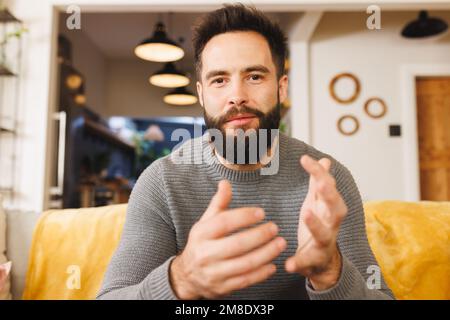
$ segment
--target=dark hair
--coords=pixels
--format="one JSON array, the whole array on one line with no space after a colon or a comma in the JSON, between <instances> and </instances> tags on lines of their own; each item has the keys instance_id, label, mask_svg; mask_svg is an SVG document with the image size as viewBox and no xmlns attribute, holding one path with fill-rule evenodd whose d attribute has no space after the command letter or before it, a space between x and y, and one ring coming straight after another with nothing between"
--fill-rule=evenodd
<instances>
[{"instance_id":1,"label":"dark hair","mask_svg":"<svg viewBox=\"0 0 450 320\"><path fill-rule=\"evenodd\" d=\"M193 36L192 40L194 49L194 57L195 69L198 79L201 79L201 70L202 66L201 55L208 41L215 36L224 33L238 31L253 31L259 33L267 40L276 69L278 78L285 74L285 60L287 56L287 39L283 32L277 23L273 22L259 10L252 6L246 6L241 3L235 4L226 4L221 8L205 15L200 22L193 29Z\"/></svg>"}]
</instances>

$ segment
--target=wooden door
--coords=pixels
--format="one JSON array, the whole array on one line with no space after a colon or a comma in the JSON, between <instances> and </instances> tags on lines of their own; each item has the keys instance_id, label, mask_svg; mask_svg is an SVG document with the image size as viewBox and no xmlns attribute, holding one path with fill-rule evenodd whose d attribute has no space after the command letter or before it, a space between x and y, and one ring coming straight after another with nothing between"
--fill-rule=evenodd
<instances>
[{"instance_id":1,"label":"wooden door","mask_svg":"<svg viewBox=\"0 0 450 320\"><path fill-rule=\"evenodd\" d=\"M450 201L450 77L417 77L416 82L417 108L418 140L419 150L421 200Z\"/></svg>"}]
</instances>

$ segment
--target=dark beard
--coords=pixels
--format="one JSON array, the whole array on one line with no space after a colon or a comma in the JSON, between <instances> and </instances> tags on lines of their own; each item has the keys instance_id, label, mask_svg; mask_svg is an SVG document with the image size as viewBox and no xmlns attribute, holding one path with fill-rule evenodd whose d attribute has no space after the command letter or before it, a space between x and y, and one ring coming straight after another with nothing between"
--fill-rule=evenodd
<instances>
[{"instance_id":1,"label":"dark beard","mask_svg":"<svg viewBox=\"0 0 450 320\"><path fill-rule=\"evenodd\" d=\"M215 135L211 135L211 142L214 144L216 152L230 163L235 164L255 164L260 162L260 157L265 155L269 151L271 147L277 131L271 129L279 129L281 114L281 106L277 98L277 104L266 114L258 110L243 105L229 110L225 115L217 119L210 116L206 113L206 107L204 110L204 118L207 129L218 129L222 135L223 139L215 139ZM227 137L224 125L231 117L243 113L249 113L255 115L259 120L259 127L249 131L245 126L234 130L243 130L232 138ZM227 146L235 151L231 154L226 155ZM250 145L252 141L256 144L256 148ZM245 149L242 155L242 148ZM261 132L266 130L266 134ZM238 157L240 153L242 157Z\"/></svg>"}]
</instances>

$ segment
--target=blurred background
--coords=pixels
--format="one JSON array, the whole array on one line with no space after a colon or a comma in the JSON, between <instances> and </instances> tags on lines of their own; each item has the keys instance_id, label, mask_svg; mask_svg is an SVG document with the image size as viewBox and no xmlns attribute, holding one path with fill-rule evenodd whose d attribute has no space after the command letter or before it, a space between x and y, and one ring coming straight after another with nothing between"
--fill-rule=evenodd
<instances>
[{"instance_id":1,"label":"blurred background","mask_svg":"<svg viewBox=\"0 0 450 320\"><path fill-rule=\"evenodd\" d=\"M204 131L203 110L198 103L195 82L191 28L203 13L221 7L218 1L154 1L99 0L89 1L17 0L0 2L0 190L6 208L39 212L46 209L88 207L127 202L131 189L142 171L155 160L170 153L178 141L171 141L172 132L179 127L192 133ZM251 1L280 25L288 37L290 53L286 65L290 79L289 100L283 105L281 131L306 142L336 158L350 169L360 189L364 201L388 199L409 200L450 200L450 39L447 26L450 20L450 3L443 1L382 1L377 5L367 1L298 1Z\"/></svg>"}]
</instances>

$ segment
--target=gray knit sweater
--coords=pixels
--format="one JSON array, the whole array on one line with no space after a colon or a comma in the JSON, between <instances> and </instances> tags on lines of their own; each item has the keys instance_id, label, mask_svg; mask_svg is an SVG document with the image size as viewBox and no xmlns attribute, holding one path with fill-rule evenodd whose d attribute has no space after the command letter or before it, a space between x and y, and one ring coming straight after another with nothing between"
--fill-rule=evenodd
<instances>
[{"instance_id":1,"label":"gray knit sweater","mask_svg":"<svg viewBox=\"0 0 450 320\"><path fill-rule=\"evenodd\" d=\"M276 273L263 282L233 293L225 298L230 299L390 299L392 294L381 276L378 282L373 277L378 267L367 241L362 203L358 189L348 169L331 157L296 139L280 134L279 153L279 169L276 175L262 175L261 170L245 171L232 170L222 165L214 154L206 135L190 140L171 154L152 163L140 176L130 196L126 218L120 242L107 269L101 289L97 295L97 299L177 299L170 285L168 269L172 260L185 246L191 226L202 216L217 188L220 179L228 179L232 185L232 201L230 207L261 206L266 212L265 221L274 221L279 227L279 235L287 239L288 247L274 262L277 266ZM335 286L325 291L315 292L307 279L297 274L287 273L284 268L284 261L294 254L297 248L297 229L300 209L308 190L309 176L299 163L299 158L306 153L316 159L327 157L332 160L331 174L336 178L337 187L348 207L348 213L340 227L338 245L343 258L340 278ZM179 164L175 157L181 155L191 157L191 163ZM375 288L368 286L369 281Z\"/></svg>"}]
</instances>

